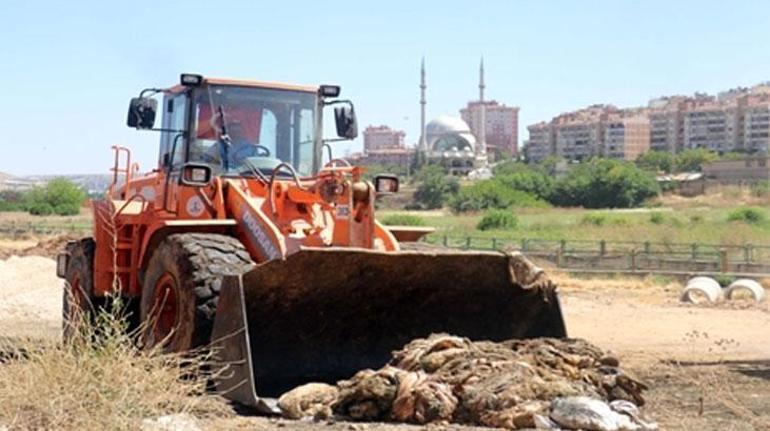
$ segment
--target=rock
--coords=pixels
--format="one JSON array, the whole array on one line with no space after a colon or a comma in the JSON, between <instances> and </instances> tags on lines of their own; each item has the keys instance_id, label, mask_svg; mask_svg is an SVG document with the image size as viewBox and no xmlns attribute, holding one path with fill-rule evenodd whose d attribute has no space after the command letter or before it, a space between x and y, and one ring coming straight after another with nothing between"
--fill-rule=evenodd
<instances>
[{"instance_id":1,"label":"rock","mask_svg":"<svg viewBox=\"0 0 770 431\"><path fill-rule=\"evenodd\" d=\"M200 431L200 429L195 418L187 414L172 414L170 415L161 416L153 419L149 418L142 420L141 431Z\"/></svg>"},{"instance_id":2,"label":"rock","mask_svg":"<svg viewBox=\"0 0 770 431\"><path fill-rule=\"evenodd\" d=\"M331 405L336 402L340 391L334 386L322 383L310 383L295 388L290 391L283 394L278 401L278 406L283 416L292 419L311 418L323 420L332 416Z\"/></svg>"},{"instance_id":3,"label":"rock","mask_svg":"<svg viewBox=\"0 0 770 431\"><path fill-rule=\"evenodd\" d=\"M603 401L586 397L567 397L553 400L550 418L561 427L569 429L581 429L595 431L650 431L657 430L657 423L648 423L640 419L638 409L633 403L623 400L613 401L610 405Z\"/></svg>"}]
</instances>

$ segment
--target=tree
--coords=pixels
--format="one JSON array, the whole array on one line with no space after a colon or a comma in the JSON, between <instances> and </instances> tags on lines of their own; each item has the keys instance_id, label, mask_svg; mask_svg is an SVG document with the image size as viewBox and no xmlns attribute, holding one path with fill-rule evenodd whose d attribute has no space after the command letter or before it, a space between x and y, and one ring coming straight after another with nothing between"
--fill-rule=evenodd
<instances>
[{"instance_id":1,"label":"tree","mask_svg":"<svg viewBox=\"0 0 770 431\"><path fill-rule=\"evenodd\" d=\"M660 188L653 175L638 168L633 163L611 159L594 159L574 167L564 178L556 181L551 202L556 205L563 206L582 206L588 208L627 208L641 205L645 200L659 194Z\"/></svg>"},{"instance_id":2,"label":"tree","mask_svg":"<svg viewBox=\"0 0 770 431\"><path fill-rule=\"evenodd\" d=\"M705 149L700 148L698 149L692 149L683 151L677 155L676 162L677 169L681 172L696 172L701 171L703 165L718 160L719 156L715 153Z\"/></svg>"},{"instance_id":3,"label":"tree","mask_svg":"<svg viewBox=\"0 0 770 431\"><path fill-rule=\"evenodd\" d=\"M665 151L656 151L648 151L637 158L636 163L639 168L646 171L650 171L655 173L659 172L672 173L676 164L676 158L672 153Z\"/></svg>"}]
</instances>

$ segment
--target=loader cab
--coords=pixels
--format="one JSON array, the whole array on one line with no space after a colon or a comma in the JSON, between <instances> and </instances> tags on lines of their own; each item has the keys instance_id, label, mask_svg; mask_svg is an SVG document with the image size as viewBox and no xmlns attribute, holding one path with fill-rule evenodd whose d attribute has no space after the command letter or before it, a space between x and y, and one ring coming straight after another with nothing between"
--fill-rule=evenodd
<instances>
[{"instance_id":1,"label":"loader cab","mask_svg":"<svg viewBox=\"0 0 770 431\"><path fill-rule=\"evenodd\" d=\"M132 127L161 131L159 169L177 172L186 164L207 165L214 175L227 176L254 175L256 171L269 176L278 165L286 164L292 167L299 176L310 176L318 171L322 162L321 150L324 142L356 138L357 132L356 119L350 101L331 100L339 95L339 87L323 85L319 87L214 79L207 79L197 75L183 74L180 85L165 90L155 89L144 90L139 98L132 99L127 123ZM334 109L338 139L324 140L322 133L322 113L324 105L348 104ZM161 129L153 129L157 101L143 95L147 93L163 93Z\"/></svg>"}]
</instances>

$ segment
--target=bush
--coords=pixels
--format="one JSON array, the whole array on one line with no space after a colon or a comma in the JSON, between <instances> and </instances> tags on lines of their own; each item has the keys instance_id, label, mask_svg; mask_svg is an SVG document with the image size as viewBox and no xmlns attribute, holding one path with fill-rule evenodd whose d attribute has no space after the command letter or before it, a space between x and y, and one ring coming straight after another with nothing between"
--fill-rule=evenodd
<instances>
[{"instance_id":1,"label":"bush","mask_svg":"<svg viewBox=\"0 0 770 431\"><path fill-rule=\"evenodd\" d=\"M476 211L491 209L504 209L512 207L547 207L547 203L528 193L518 190L513 189L496 179L478 181L470 186L461 189L454 199L450 203L452 209L457 212Z\"/></svg>"},{"instance_id":2,"label":"bush","mask_svg":"<svg viewBox=\"0 0 770 431\"><path fill-rule=\"evenodd\" d=\"M703 222L704 221L704 217L703 216L699 214L694 214L696 215L691 215L689 219L692 224L698 224Z\"/></svg>"},{"instance_id":3,"label":"bush","mask_svg":"<svg viewBox=\"0 0 770 431\"><path fill-rule=\"evenodd\" d=\"M733 276L732 276L724 274L716 274L715 273L714 278L723 288L725 288L735 281L737 279Z\"/></svg>"},{"instance_id":4,"label":"bush","mask_svg":"<svg viewBox=\"0 0 770 431\"><path fill-rule=\"evenodd\" d=\"M9 190L4 191L0 192L0 212L13 211L21 211L25 210L23 201L24 197L23 193Z\"/></svg>"},{"instance_id":5,"label":"bush","mask_svg":"<svg viewBox=\"0 0 770 431\"><path fill-rule=\"evenodd\" d=\"M425 226L426 224L425 220L418 216L410 214L394 214L384 217L380 222L385 225L398 226Z\"/></svg>"},{"instance_id":6,"label":"bush","mask_svg":"<svg viewBox=\"0 0 770 431\"><path fill-rule=\"evenodd\" d=\"M750 190L752 196L760 198L770 196L770 182L766 181L762 181L751 185Z\"/></svg>"},{"instance_id":7,"label":"bush","mask_svg":"<svg viewBox=\"0 0 770 431\"><path fill-rule=\"evenodd\" d=\"M734 211L729 212L727 219L729 222L738 221L743 222L749 224L756 224L763 223L767 220L767 216L765 212L761 209L757 208L746 207L733 210Z\"/></svg>"},{"instance_id":8,"label":"bush","mask_svg":"<svg viewBox=\"0 0 770 431\"><path fill-rule=\"evenodd\" d=\"M590 213L583 216L581 220L581 224L588 224L598 226L604 226L607 222L607 216L603 214L594 213Z\"/></svg>"},{"instance_id":9,"label":"bush","mask_svg":"<svg viewBox=\"0 0 770 431\"><path fill-rule=\"evenodd\" d=\"M486 213L478 223L476 227L477 229L482 231L493 230L497 230L514 229L518 224L518 218L510 211L498 209L492 209Z\"/></svg>"},{"instance_id":10,"label":"bush","mask_svg":"<svg viewBox=\"0 0 770 431\"><path fill-rule=\"evenodd\" d=\"M628 217L621 215L614 215L599 213L590 213L583 216L580 223L584 225L603 226L609 225L622 226L626 226L632 223L631 222Z\"/></svg>"},{"instance_id":11,"label":"bush","mask_svg":"<svg viewBox=\"0 0 770 431\"><path fill-rule=\"evenodd\" d=\"M443 207L446 201L456 194L459 189L459 183L457 179L453 177L447 177L444 171L441 167L434 165L430 165L424 167L415 174L414 180L418 185L413 197L414 202L422 209L435 209Z\"/></svg>"},{"instance_id":12,"label":"bush","mask_svg":"<svg viewBox=\"0 0 770 431\"><path fill-rule=\"evenodd\" d=\"M659 186L653 175L638 168L633 163L610 159L594 159L573 168L564 178L556 181L551 201L554 205L565 206L582 206L586 208L626 208L640 206L648 199L659 194L660 190Z\"/></svg>"},{"instance_id":13,"label":"bush","mask_svg":"<svg viewBox=\"0 0 770 431\"><path fill-rule=\"evenodd\" d=\"M650 214L650 223L658 225L662 224L664 221L664 215L658 212L654 212Z\"/></svg>"},{"instance_id":14,"label":"bush","mask_svg":"<svg viewBox=\"0 0 770 431\"><path fill-rule=\"evenodd\" d=\"M40 202L35 202L30 205L28 209L28 212L33 215L46 216L54 214L54 208L47 202L42 201Z\"/></svg>"},{"instance_id":15,"label":"bush","mask_svg":"<svg viewBox=\"0 0 770 431\"><path fill-rule=\"evenodd\" d=\"M86 198L86 193L71 181L62 178L51 180L45 187L37 187L25 193L22 198L22 207L27 210L30 214L37 215L48 215L55 214L65 216L79 214L81 206Z\"/></svg>"}]
</instances>

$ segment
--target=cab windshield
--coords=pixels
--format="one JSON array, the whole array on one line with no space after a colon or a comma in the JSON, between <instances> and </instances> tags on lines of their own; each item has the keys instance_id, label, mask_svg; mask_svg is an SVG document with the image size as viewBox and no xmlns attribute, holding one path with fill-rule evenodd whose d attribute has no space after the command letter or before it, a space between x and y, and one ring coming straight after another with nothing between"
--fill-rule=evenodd
<instances>
[{"instance_id":1,"label":"cab windshield","mask_svg":"<svg viewBox=\"0 0 770 431\"><path fill-rule=\"evenodd\" d=\"M292 165L300 176L312 175L313 165L314 121L317 97L314 93L246 87L212 85L197 89L193 97L194 103L191 122L188 161L210 164L216 174L248 175L256 169L268 175L282 162Z\"/></svg>"}]
</instances>

